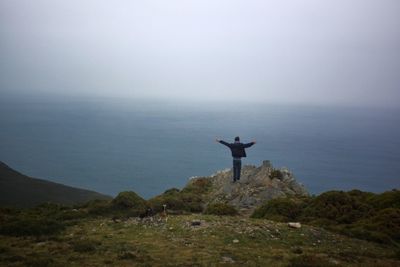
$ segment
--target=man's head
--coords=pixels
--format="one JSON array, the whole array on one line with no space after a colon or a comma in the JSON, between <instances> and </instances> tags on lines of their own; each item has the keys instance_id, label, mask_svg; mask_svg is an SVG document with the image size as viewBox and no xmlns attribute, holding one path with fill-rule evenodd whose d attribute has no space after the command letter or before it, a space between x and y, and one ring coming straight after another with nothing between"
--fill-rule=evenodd
<instances>
[{"instance_id":1,"label":"man's head","mask_svg":"<svg viewBox=\"0 0 400 267\"><path fill-rule=\"evenodd\" d=\"M237 136L237 138L236 136L234 140L236 141L234 142L239 142L240 140L241 139Z\"/></svg>"}]
</instances>

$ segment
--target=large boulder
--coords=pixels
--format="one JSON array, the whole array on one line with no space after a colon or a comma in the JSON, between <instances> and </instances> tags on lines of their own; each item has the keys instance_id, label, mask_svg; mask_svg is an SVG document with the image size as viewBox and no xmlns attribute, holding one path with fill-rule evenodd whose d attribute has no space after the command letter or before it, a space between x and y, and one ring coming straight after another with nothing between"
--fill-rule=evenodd
<instances>
[{"instance_id":1,"label":"large boulder","mask_svg":"<svg viewBox=\"0 0 400 267\"><path fill-rule=\"evenodd\" d=\"M201 180L207 179L211 184L210 189L203 193L203 198L206 205L214 203L225 203L231 205L237 209L243 214L248 214L252 213L254 209L269 200L281 197L292 196L308 196L309 194L302 184L298 183L292 173L286 168L275 169L269 161L264 161L262 165L258 167L247 165L242 168L241 180L234 183L232 181L232 169L227 169L216 173L208 177L195 177L190 180L187 187L191 187L196 184Z\"/></svg>"}]
</instances>

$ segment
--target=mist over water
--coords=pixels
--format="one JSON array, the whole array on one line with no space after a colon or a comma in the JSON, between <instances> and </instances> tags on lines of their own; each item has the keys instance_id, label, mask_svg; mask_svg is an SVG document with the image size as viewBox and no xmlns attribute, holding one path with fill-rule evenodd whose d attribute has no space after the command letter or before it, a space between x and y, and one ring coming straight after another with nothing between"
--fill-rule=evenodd
<instances>
[{"instance_id":1,"label":"mist over water","mask_svg":"<svg viewBox=\"0 0 400 267\"><path fill-rule=\"evenodd\" d=\"M389 109L301 106L289 105L220 103L178 103L162 101L136 101L106 98L88 99L37 99L0 101L0 160L21 172L31 176L114 195L121 191L132 190L147 198L161 193L168 188L185 186L189 177L209 175L219 170L231 167L231 157L227 148L215 142L215 137L231 142L235 136L240 136L243 142L256 140L257 144L249 149L244 164L260 165L263 160L271 160L275 167L287 166L311 193L317 194L324 191L336 189L350 190L354 188L376 192L399 188L400 158L400 128L399 109Z\"/></svg>"}]
</instances>

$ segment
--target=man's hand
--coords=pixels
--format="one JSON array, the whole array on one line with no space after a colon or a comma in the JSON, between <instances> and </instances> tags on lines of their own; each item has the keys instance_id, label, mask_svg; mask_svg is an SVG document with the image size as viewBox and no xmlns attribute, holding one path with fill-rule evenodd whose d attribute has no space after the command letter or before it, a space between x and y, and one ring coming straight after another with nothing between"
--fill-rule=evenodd
<instances>
[{"instance_id":1,"label":"man's hand","mask_svg":"<svg viewBox=\"0 0 400 267\"><path fill-rule=\"evenodd\" d=\"M256 141L254 140L251 142L254 144L256 144Z\"/></svg>"},{"instance_id":2,"label":"man's hand","mask_svg":"<svg viewBox=\"0 0 400 267\"><path fill-rule=\"evenodd\" d=\"M217 138L215 141L219 143L220 141L221 140Z\"/></svg>"}]
</instances>

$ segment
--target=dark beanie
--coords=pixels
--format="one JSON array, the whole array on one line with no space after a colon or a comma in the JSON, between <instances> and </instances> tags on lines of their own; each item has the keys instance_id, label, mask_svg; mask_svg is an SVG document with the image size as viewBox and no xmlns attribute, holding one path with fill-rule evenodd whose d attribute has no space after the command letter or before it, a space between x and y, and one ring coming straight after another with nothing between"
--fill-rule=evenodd
<instances>
[{"instance_id":1,"label":"dark beanie","mask_svg":"<svg viewBox=\"0 0 400 267\"><path fill-rule=\"evenodd\" d=\"M240 139L237 135L237 138L236 136L234 140L236 141L240 141Z\"/></svg>"}]
</instances>

